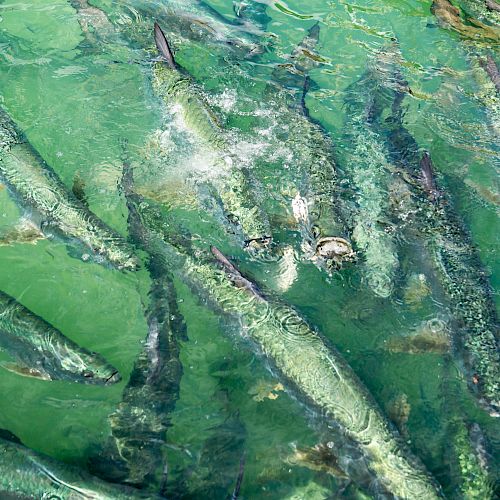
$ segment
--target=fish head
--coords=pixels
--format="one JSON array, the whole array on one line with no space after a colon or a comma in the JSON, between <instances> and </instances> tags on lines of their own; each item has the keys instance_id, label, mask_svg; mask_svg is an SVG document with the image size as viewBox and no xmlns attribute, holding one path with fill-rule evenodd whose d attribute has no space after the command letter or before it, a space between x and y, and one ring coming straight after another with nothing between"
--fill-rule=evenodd
<instances>
[{"instance_id":1,"label":"fish head","mask_svg":"<svg viewBox=\"0 0 500 500\"><path fill-rule=\"evenodd\" d=\"M247 250L252 253L258 253L267 250L271 245L272 237L268 236L263 236L256 238L250 239L245 241L244 245Z\"/></svg>"},{"instance_id":2,"label":"fish head","mask_svg":"<svg viewBox=\"0 0 500 500\"><path fill-rule=\"evenodd\" d=\"M105 358L98 353L89 351L76 346L68 345L60 345L52 352L55 356L45 356L44 363L44 367L51 375L51 379L55 380L62 379L84 384L104 385L117 383L122 379L117 369L107 362Z\"/></svg>"},{"instance_id":3,"label":"fish head","mask_svg":"<svg viewBox=\"0 0 500 500\"><path fill-rule=\"evenodd\" d=\"M108 363L102 356L94 352L90 352L79 355L83 360L86 366L79 373L80 382L89 384L106 385L117 383L121 380L121 376L116 368Z\"/></svg>"},{"instance_id":4,"label":"fish head","mask_svg":"<svg viewBox=\"0 0 500 500\"><path fill-rule=\"evenodd\" d=\"M325 237L319 238L316 242L315 254L314 259L322 263L328 268L333 269L340 267L343 262L348 262L353 261L356 255L349 241L341 237L331 236L333 237Z\"/></svg>"}]
</instances>

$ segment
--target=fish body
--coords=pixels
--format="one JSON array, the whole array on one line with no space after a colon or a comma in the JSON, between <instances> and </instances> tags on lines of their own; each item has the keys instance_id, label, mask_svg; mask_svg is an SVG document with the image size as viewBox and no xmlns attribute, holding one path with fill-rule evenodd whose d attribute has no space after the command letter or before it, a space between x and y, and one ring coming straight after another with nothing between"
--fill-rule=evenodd
<instances>
[{"instance_id":1,"label":"fish body","mask_svg":"<svg viewBox=\"0 0 500 500\"><path fill-rule=\"evenodd\" d=\"M353 258L354 254L348 238L349 234L343 215L339 193L337 167L333 153L333 143L330 136L320 124L310 116L305 100L311 85L309 73L321 59L314 53L319 40L320 29L317 22L309 30L290 56L290 64L277 66L272 74L272 82L265 88L263 107L272 111L272 120L268 127L272 130L277 142L271 152L283 150L283 157L278 168L283 169L283 175L279 180L286 211L291 210L301 236L301 248L304 256L328 271ZM334 245L335 241L342 244L343 248Z\"/></svg>"},{"instance_id":2,"label":"fish body","mask_svg":"<svg viewBox=\"0 0 500 500\"><path fill-rule=\"evenodd\" d=\"M19 373L47 380L66 380L88 384L117 383L121 378L117 370L98 354L88 351L66 337L62 333L40 317L36 315L10 296L0 291L0 347L8 353L18 364L14 370Z\"/></svg>"},{"instance_id":3,"label":"fish body","mask_svg":"<svg viewBox=\"0 0 500 500\"><path fill-rule=\"evenodd\" d=\"M402 498L440 498L439 487L392 429L373 400L352 370L337 351L328 347L321 338L294 309L286 304L263 295L258 287L240 273L235 266L216 249L212 248L213 258L200 250L196 251L198 257L194 258L171 245L172 230L152 204L130 191L125 193L129 204L135 205L141 217L141 222L151 238L163 247L163 253L178 277L205 295L210 303L219 311L239 318L245 335L252 340L272 363L278 372L305 400L342 429L345 434L366 454L370 468L377 477L383 488Z\"/></svg>"},{"instance_id":4,"label":"fish body","mask_svg":"<svg viewBox=\"0 0 500 500\"><path fill-rule=\"evenodd\" d=\"M468 499L486 500L495 498L495 494L492 479L489 475L487 465L482 460L478 450L474 447L472 439L472 432L477 425L473 426L467 426L465 422L457 416L450 424L452 431L452 444L456 463L454 464L458 471L459 475L459 484L456 493L458 498Z\"/></svg>"},{"instance_id":5,"label":"fish body","mask_svg":"<svg viewBox=\"0 0 500 500\"><path fill-rule=\"evenodd\" d=\"M223 172L217 180L217 190L224 207L226 215L240 226L247 246L256 246L267 245L271 239L269 222L253 195L252 183L248 171L239 168L237 164L238 160L231 152L225 133L216 116L208 105L201 91L188 75L181 71L175 62L167 40L158 24L155 24L155 40L163 60L153 65L153 89L164 101L166 105L175 107L180 114L188 130L195 137L218 158L217 162Z\"/></svg>"},{"instance_id":6,"label":"fish body","mask_svg":"<svg viewBox=\"0 0 500 500\"><path fill-rule=\"evenodd\" d=\"M346 136L345 144L349 145L341 152L347 178L349 179L353 210L349 218L353 242L363 262L363 279L375 295L385 298L391 296L394 286L394 279L399 266L394 235L391 230L384 222L389 211L389 200L387 194L389 187L392 170L389 154L383 140L371 125L372 117L385 103L387 96L380 92L378 81L385 77L383 64L376 61L358 81L347 89L346 106L347 119L345 124Z\"/></svg>"},{"instance_id":7,"label":"fish body","mask_svg":"<svg viewBox=\"0 0 500 500\"><path fill-rule=\"evenodd\" d=\"M458 346L467 371L468 384L483 406L494 416L500 416L500 353L498 343L497 315L490 285L476 249L462 219L458 215L450 198L444 190L440 188L429 153L422 152L416 141L404 125L400 106L402 101L398 98L391 117L374 124L386 143L395 166L407 175L407 183L411 190L411 202L415 207L412 218L405 220L407 228L423 236L425 245L443 289L448 298L457 326L454 343Z\"/></svg>"},{"instance_id":8,"label":"fish body","mask_svg":"<svg viewBox=\"0 0 500 500\"><path fill-rule=\"evenodd\" d=\"M109 227L78 200L65 186L53 171L44 162L4 110L0 109L0 176L24 208L35 210L46 224L55 228L68 238L81 242L99 256L120 269L134 270L139 265L131 247L122 236Z\"/></svg>"},{"instance_id":9,"label":"fish body","mask_svg":"<svg viewBox=\"0 0 500 500\"><path fill-rule=\"evenodd\" d=\"M75 467L57 461L47 456L37 453L19 443L1 437L0 443L0 496L4 498L34 499L91 500L153 499L160 498L155 495L151 495L126 487L107 483Z\"/></svg>"}]
</instances>

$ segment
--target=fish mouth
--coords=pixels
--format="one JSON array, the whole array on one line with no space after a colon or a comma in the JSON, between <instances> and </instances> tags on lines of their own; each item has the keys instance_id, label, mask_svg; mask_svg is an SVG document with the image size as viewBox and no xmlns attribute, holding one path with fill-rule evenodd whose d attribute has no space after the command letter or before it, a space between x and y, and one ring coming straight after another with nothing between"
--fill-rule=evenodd
<instances>
[{"instance_id":1,"label":"fish mouth","mask_svg":"<svg viewBox=\"0 0 500 500\"><path fill-rule=\"evenodd\" d=\"M109 377L105 379L105 385L111 385L116 383L120 381L122 377L118 371L119 370L115 370Z\"/></svg>"},{"instance_id":2,"label":"fish mouth","mask_svg":"<svg viewBox=\"0 0 500 500\"><path fill-rule=\"evenodd\" d=\"M269 248L272 241L272 236L263 236L260 237L249 239L245 241L245 249L252 251L258 251L263 250Z\"/></svg>"}]
</instances>

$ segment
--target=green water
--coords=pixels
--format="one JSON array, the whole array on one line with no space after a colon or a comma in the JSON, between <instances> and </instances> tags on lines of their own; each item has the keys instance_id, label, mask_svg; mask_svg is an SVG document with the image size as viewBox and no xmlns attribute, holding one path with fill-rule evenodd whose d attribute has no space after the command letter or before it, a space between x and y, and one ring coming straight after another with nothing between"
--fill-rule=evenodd
<instances>
[{"instance_id":1,"label":"green water","mask_svg":"<svg viewBox=\"0 0 500 500\"><path fill-rule=\"evenodd\" d=\"M480 89L470 64L470 47L457 35L438 26L427 1L377 1L341 2L292 0L269 4L266 32L257 38L269 47L260 57L236 59L220 45L183 42L177 34L173 37L177 60L205 88L210 102L239 141L234 146L254 167L263 205L276 216L276 239L299 247L286 227L279 189L293 173L293 161L283 169L279 138L273 135L272 126L281 120L265 102L264 91L277 64L284 64L310 27L318 20L321 28L317 52L325 61L309 72L315 84L306 98L310 114L330 132L340 160L351 145L345 143L345 89L362 75L371 55L396 36L405 62L403 72L414 95L406 100L405 124L422 148L428 149L478 249L494 290L498 290L500 277L498 253L498 139L491 124L496 118L477 97ZM127 235L127 209L117 186L122 170L120 141L127 138L134 155L144 158L151 136L168 125L165 110L152 93L148 57L136 43L111 36L94 45L82 28L80 13L64 0L0 1L0 101L38 151L70 189L77 174L84 182L90 209L121 234ZM36 243L0 246L0 289L13 296L79 344L100 353L122 372L123 382L109 388L23 378L2 369L0 379L0 427L16 433L27 447L82 466L109 434L108 415L115 409L147 330L143 311L150 282L146 271L124 273L79 259L63 240L51 239ZM340 350L383 409L389 411L392 400L404 393L411 408L407 425L407 441L452 498L457 479L446 469L451 451L445 425L450 412L458 411L470 422L478 422L489 441L491 481L499 480L500 422L488 416L469 394L457 362L450 366L443 355L390 353L383 349L384 340L410 332L423 322L438 317L452 327L449 309L438 292L414 309L402 299L407 276L427 271L419 256L403 254L394 292L387 300L375 297L365 288L355 265L329 276L306 261L297 262L297 277L285 291L279 291L277 262L256 259L242 252L217 221L180 208L176 212L180 220L208 243L222 244L255 279L290 302ZM204 444L216 427L238 412L245 431L246 468L241 494L245 498L284 498L314 482L341 497L343 482L325 473L294 466L287 458L295 447L312 446L322 441L317 418L287 392L275 391L276 399L254 397L259 385L276 386L280 381L242 337L237 327L225 323L182 283L176 283L189 340L182 344L181 356L184 369L179 398L168 434L169 478L173 485L185 469L196 472ZM147 188L177 179L184 157L177 151L178 156L142 162L139 177ZM0 231L7 231L23 215L5 188L0 191ZM216 0L209 5L232 21L235 17L231 0ZM445 402L445 382L459 384L458 401ZM116 7L109 0L89 2L111 15ZM237 460L222 473L238 475ZM144 3L132 0L120 3L138 7ZM175 206L175 185L168 195ZM263 162L276 151L276 162ZM309 492L297 498L316 498ZM150 2L160 10L162 2Z\"/></svg>"}]
</instances>

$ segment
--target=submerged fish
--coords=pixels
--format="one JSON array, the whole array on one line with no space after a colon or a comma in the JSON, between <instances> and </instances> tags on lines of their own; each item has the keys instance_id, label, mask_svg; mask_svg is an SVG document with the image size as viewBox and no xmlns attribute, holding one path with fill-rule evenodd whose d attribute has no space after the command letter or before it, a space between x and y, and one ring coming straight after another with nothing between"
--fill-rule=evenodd
<instances>
[{"instance_id":1,"label":"submerged fish","mask_svg":"<svg viewBox=\"0 0 500 500\"><path fill-rule=\"evenodd\" d=\"M111 51L118 56L125 54L124 40L120 40L120 33L125 33L134 44L144 45L150 41L150 26L156 20L170 24L172 33L186 41L197 41L214 47L219 45L236 57L249 57L262 52L263 48L256 36L261 34L261 29L251 21L232 23L204 2L196 0L174 0L167 2L156 1L127 3L119 2L102 3L98 6L89 4L88 0L71 0L72 5L76 10L86 42L80 47L85 51L98 49L101 54L103 47L108 55Z\"/></svg>"},{"instance_id":2,"label":"submerged fish","mask_svg":"<svg viewBox=\"0 0 500 500\"><path fill-rule=\"evenodd\" d=\"M455 493L461 498L469 500L486 500L496 498L493 481L489 474L487 466L483 461L477 449L475 449L472 438L475 426L468 427L462 418L457 417L448 424L451 429L452 439L452 445L456 462L454 465L458 470L460 479L458 489Z\"/></svg>"},{"instance_id":3,"label":"submerged fish","mask_svg":"<svg viewBox=\"0 0 500 500\"><path fill-rule=\"evenodd\" d=\"M175 105L182 118L185 125L190 132L219 158L218 163L223 172L217 180L217 191L229 219L235 222L240 226L244 236L246 245L251 248L267 246L271 240L270 225L253 194L252 182L248 171L241 168L237 165L238 159L231 153L231 149L224 131L215 115L208 105L200 89L192 80L177 64L164 34L158 24L155 24L154 34L157 47L162 57L162 61L154 64L153 69L153 88L168 106Z\"/></svg>"},{"instance_id":4,"label":"submerged fish","mask_svg":"<svg viewBox=\"0 0 500 500\"><path fill-rule=\"evenodd\" d=\"M154 499L160 498L156 495L151 495L132 488L107 483L76 467L68 465L26 448L16 437L3 430L0 434L0 494L2 498L33 499L83 500L92 499L97 500Z\"/></svg>"},{"instance_id":5,"label":"submerged fish","mask_svg":"<svg viewBox=\"0 0 500 500\"><path fill-rule=\"evenodd\" d=\"M476 249L462 220L455 210L451 199L440 187L435 176L432 161L428 152L422 153L416 141L404 125L401 105L402 99L398 97L393 108L393 115L377 124L380 135L385 138L394 164L408 175L408 185L411 189L413 202L417 209L408 227L425 238L425 244L438 276L451 305L454 316L458 323L455 333L455 342L459 347L468 372L467 377L469 386L477 396L481 404L494 416L500 416L500 353L498 345L497 315L490 285Z\"/></svg>"},{"instance_id":6,"label":"submerged fish","mask_svg":"<svg viewBox=\"0 0 500 500\"><path fill-rule=\"evenodd\" d=\"M381 92L380 81L387 81L385 62L385 53L391 51L391 47L386 47L378 53L360 79L347 89L345 102L347 118L345 124L345 145L341 153L346 176L349 180L352 194L353 209L349 219L352 230L352 239L363 262L363 279L376 296L386 298L392 294L394 287L394 279L399 266L395 238L391 226L385 222L390 206L390 201L387 195L393 168L390 161L390 156L383 140L371 125L372 117L389 100L383 91Z\"/></svg>"},{"instance_id":7,"label":"submerged fish","mask_svg":"<svg viewBox=\"0 0 500 500\"><path fill-rule=\"evenodd\" d=\"M0 108L0 176L24 207L35 210L43 220L45 225L54 227L67 237L82 242L96 254L104 258L119 269L135 270L139 264L131 247L122 236L109 227L78 200L64 185L54 172L41 158L4 110Z\"/></svg>"},{"instance_id":8,"label":"submerged fish","mask_svg":"<svg viewBox=\"0 0 500 500\"><path fill-rule=\"evenodd\" d=\"M66 337L58 330L5 293L0 292L0 348L6 351L11 357L15 359L15 363L9 363L3 364L4 368L8 369L18 374L47 380L66 380L88 384L109 384L118 382L121 378L117 370L98 354L88 351Z\"/></svg>"},{"instance_id":9,"label":"submerged fish","mask_svg":"<svg viewBox=\"0 0 500 500\"><path fill-rule=\"evenodd\" d=\"M109 417L111 433L103 450L91 460L92 472L105 479L128 484L145 489L152 489L164 483L164 449L166 442L166 431L170 425L171 415L179 396L180 384L183 370L179 356L180 350L179 342L185 339L185 325L177 306L175 290L171 280L170 271L161 252L139 222L136 207L129 203L129 232L134 243L149 254L147 266L152 280L146 317L148 328L148 334L142 350L135 361L129 380L123 392L122 399L118 407ZM132 173L128 164L124 168L121 188L125 191L129 190Z\"/></svg>"},{"instance_id":10,"label":"submerged fish","mask_svg":"<svg viewBox=\"0 0 500 500\"><path fill-rule=\"evenodd\" d=\"M153 205L130 190L125 192L128 204L135 206L148 237L162 246L165 257L178 277L205 295L217 310L229 315L238 317L244 329L245 335L251 339L274 365L277 371L296 391L301 397L342 430L346 437L354 442L365 454L371 471L377 478L382 488L401 498L440 498L439 487L390 426L378 407L354 373L337 351L327 346L322 339L293 308L282 302L263 295L255 284L241 274L235 266L216 248L212 248L212 258L200 249L196 251L197 259L186 254L182 244L179 250L170 244L173 230Z\"/></svg>"},{"instance_id":11,"label":"submerged fish","mask_svg":"<svg viewBox=\"0 0 500 500\"><path fill-rule=\"evenodd\" d=\"M306 35L292 53L289 64L279 66L273 71L272 80L266 87L262 105L267 110L272 110L271 119L267 127L272 133L276 141L271 150L271 160L274 164L276 153L280 162L276 167L282 174L278 182L285 210L291 212L301 236L301 248L303 256L329 272L354 258L355 254L348 238L348 231L343 215L341 199L339 193L337 168L333 154L333 144L331 138L318 122L310 116L305 100L311 84L308 72L318 64L318 58L313 56L314 51L319 39L319 26L316 22L308 31ZM275 191L274 177L270 182Z\"/></svg>"},{"instance_id":12,"label":"submerged fish","mask_svg":"<svg viewBox=\"0 0 500 500\"><path fill-rule=\"evenodd\" d=\"M500 27L487 25L472 17L467 17L467 22L462 18L460 9L456 7L448 0L433 0L431 11L438 19L442 25L455 31L464 37L472 40L477 43L481 43L498 45L500 41Z\"/></svg>"}]
</instances>

